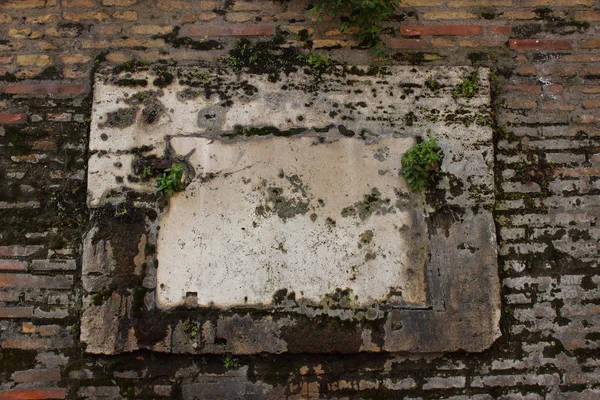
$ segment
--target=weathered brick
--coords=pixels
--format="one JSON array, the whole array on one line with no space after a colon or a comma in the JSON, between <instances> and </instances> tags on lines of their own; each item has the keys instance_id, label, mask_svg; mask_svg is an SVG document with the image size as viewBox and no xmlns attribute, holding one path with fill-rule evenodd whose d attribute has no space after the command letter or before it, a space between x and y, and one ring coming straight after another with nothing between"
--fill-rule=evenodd
<instances>
[{"instance_id":1,"label":"weathered brick","mask_svg":"<svg viewBox=\"0 0 600 400\"><path fill-rule=\"evenodd\" d=\"M231 13L227 13L225 17L225 20L229 22L241 23L242 22L248 22L255 21L258 15L254 13L244 12L235 12Z\"/></svg>"},{"instance_id":2,"label":"weathered brick","mask_svg":"<svg viewBox=\"0 0 600 400\"><path fill-rule=\"evenodd\" d=\"M94 21L101 22L109 19L111 17L107 13L100 11L92 11L88 12L63 12L63 19L70 21L76 22L85 21Z\"/></svg>"},{"instance_id":3,"label":"weathered brick","mask_svg":"<svg viewBox=\"0 0 600 400\"><path fill-rule=\"evenodd\" d=\"M106 6L129 7L137 3L137 0L102 0L102 5Z\"/></svg>"},{"instance_id":4,"label":"weathered brick","mask_svg":"<svg viewBox=\"0 0 600 400\"><path fill-rule=\"evenodd\" d=\"M509 44L511 49L520 50L571 50L573 46L571 40L563 39L552 40L550 39L510 39Z\"/></svg>"},{"instance_id":5,"label":"weathered brick","mask_svg":"<svg viewBox=\"0 0 600 400\"><path fill-rule=\"evenodd\" d=\"M52 7L57 5L57 0L18 0L14 1L0 2L0 9L4 8L9 9L18 9L37 8Z\"/></svg>"},{"instance_id":6,"label":"weathered brick","mask_svg":"<svg viewBox=\"0 0 600 400\"><path fill-rule=\"evenodd\" d=\"M59 381L61 378L61 374L59 369L31 369L29 370L16 371L12 376L13 381L20 383L31 382L44 382Z\"/></svg>"},{"instance_id":7,"label":"weathered brick","mask_svg":"<svg viewBox=\"0 0 600 400\"><path fill-rule=\"evenodd\" d=\"M541 7L550 5L554 7L566 7L573 6L571 7L581 6L585 6L590 7L594 5L594 0L552 0L550 4L547 0L522 0L522 6L527 7Z\"/></svg>"},{"instance_id":8,"label":"weathered brick","mask_svg":"<svg viewBox=\"0 0 600 400\"><path fill-rule=\"evenodd\" d=\"M28 55L17 55L16 62L17 60L17 65L22 66L37 66L44 67L49 65L53 62L50 56L43 54L30 54Z\"/></svg>"},{"instance_id":9,"label":"weathered brick","mask_svg":"<svg viewBox=\"0 0 600 400\"><path fill-rule=\"evenodd\" d=\"M560 58L561 61L570 62L590 63L599 62L600 60L600 54L569 54L567 55L562 55Z\"/></svg>"},{"instance_id":10,"label":"weathered brick","mask_svg":"<svg viewBox=\"0 0 600 400\"><path fill-rule=\"evenodd\" d=\"M447 6L452 7L460 8L467 7L475 7L496 6L498 7L503 6L512 6L512 0L497 0L493 1L487 0L450 0L447 2Z\"/></svg>"},{"instance_id":11,"label":"weathered brick","mask_svg":"<svg viewBox=\"0 0 600 400\"><path fill-rule=\"evenodd\" d=\"M33 318L33 307L0 307L0 319L5 318Z\"/></svg>"},{"instance_id":12,"label":"weathered brick","mask_svg":"<svg viewBox=\"0 0 600 400\"><path fill-rule=\"evenodd\" d=\"M392 38L389 43L390 48L397 49L424 49L430 47L427 41L422 39L408 39Z\"/></svg>"},{"instance_id":13,"label":"weathered brick","mask_svg":"<svg viewBox=\"0 0 600 400\"><path fill-rule=\"evenodd\" d=\"M578 44L580 48L589 49L591 49L600 48L600 38L595 38L593 39L585 39L579 40Z\"/></svg>"},{"instance_id":14,"label":"weathered brick","mask_svg":"<svg viewBox=\"0 0 600 400\"><path fill-rule=\"evenodd\" d=\"M46 15L42 15L32 16L27 18L27 22L34 24L47 24L56 22L58 18L56 14L44 14Z\"/></svg>"},{"instance_id":15,"label":"weathered brick","mask_svg":"<svg viewBox=\"0 0 600 400\"><path fill-rule=\"evenodd\" d=\"M0 270L9 271L26 271L27 269L27 263L22 261L12 260L8 260L0 259Z\"/></svg>"},{"instance_id":16,"label":"weathered brick","mask_svg":"<svg viewBox=\"0 0 600 400\"><path fill-rule=\"evenodd\" d=\"M522 66L515 69L515 74L522 76L535 76L537 73L535 67L531 66Z\"/></svg>"},{"instance_id":17,"label":"weathered brick","mask_svg":"<svg viewBox=\"0 0 600 400\"><path fill-rule=\"evenodd\" d=\"M44 246L40 245L30 245L26 246L16 245L11 245L7 246L0 246L0 257L22 257L29 256L44 248Z\"/></svg>"},{"instance_id":18,"label":"weathered brick","mask_svg":"<svg viewBox=\"0 0 600 400\"><path fill-rule=\"evenodd\" d=\"M24 154L26 155L11 156L11 160L14 162L19 163L37 163L47 158L47 154Z\"/></svg>"},{"instance_id":19,"label":"weathered brick","mask_svg":"<svg viewBox=\"0 0 600 400\"><path fill-rule=\"evenodd\" d=\"M39 388L37 389L27 389L7 390L0 393L0 400L26 400L49 399L65 399L66 395L66 389L62 388Z\"/></svg>"},{"instance_id":20,"label":"weathered brick","mask_svg":"<svg viewBox=\"0 0 600 400\"><path fill-rule=\"evenodd\" d=\"M440 6L443 4L443 0L402 0L404 1L400 2L400 7L427 7Z\"/></svg>"},{"instance_id":21,"label":"weathered brick","mask_svg":"<svg viewBox=\"0 0 600 400\"><path fill-rule=\"evenodd\" d=\"M66 83L42 82L36 83L15 83L7 85L4 90L6 94L63 94L67 95L82 94L87 91L87 85L83 84Z\"/></svg>"},{"instance_id":22,"label":"weathered brick","mask_svg":"<svg viewBox=\"0 0 600 400\"><path fill-rule=\"evenodd\" d=\"M172 11L187 10L192 8L190 3L186 1L182 0L159 0L155 3L159 10L166 11Z\"/></svg>"},{"instance_id":23,"label":"weathered brick","mask_svg":"<svg viewBox=\"0 0 600 400\"><path fill-rule=\"evenodd\" d=\"M138 19L138 15L136 11L132 11L128 10L129 11L118 11L114 13L112 15L114 19L128 21L130 22L135 21Z\"/></svg>"},{"instance_id":24,"label":"weathered brick","mask_svg":"<svg viewBox=\"0 0 600 400\"><path fill-rule=\"evenodd\" d=\"M426 25L422 26L408 25L400 26L400 31L402 35L407 36L430 35L451 35L455 36L462 35L483 35L483 26L479 25Z\"/></svg>"},{"instance_id":25,"label":"weathered brick","mask_svg":"<svg viewBox=\"0 0 600 400\"><path fill-rule=\"evenodd\" d=\"M313 47L317 49L322 48L330 48L349 47L358 45L358 42L355 40L345 40L323 39L318 39L313 41Z\"/></svg>"},{"instance_id":26,"label":"weathered brick","mask_svg":"<svg viewBox=\"0 0 600 400\"><path fill-rule=\"evenodd\" d=\"M508 108L517 109L533 109L537 108L537 101L536 99L526 98L510 98L506 99L506 105Z\"/></svg>"},{"instance_id":27,"label":"weathered brick","mask_svg":"<svg viewBox=\"0 0 600 400\"><path fill-rule=\"evenodd\" d=\"M23 123L27 122L27 115L25 114L19 113L21 114L0 113L0 124L16 124Z\"/></svg>"},{"instance_id":28,"label":"weathered brick","mask_svg":"<svg viewBox=\"0 0 600 400\"><path fill-rule=\"evenodd\" d=\"M587 109L589 109L600 108L600 99L589 99L584 101L583 102L583 107Z\"/></svg>"},{"instance_id":29,"label":"weathered brick","mask_svg":"<svg viewBox=\"0 0 600 400\"><path fill-rule=\"evenodd\" d=\"M32 338L25 339L7 339L2 342L2 349L13 348L25 350L47 350L51 348L51 344L49 339Z\"/></svg>"},{"instance_id":30,"label":"weathered brick","mask_svg":"<svg viewBox=\"0 0 600 400\"><path fill-rule=\"evenodd\" d=\"M0 24L10 24L12 20L12 19L9 14L0 13Z\"/></svg>"},{"instance_id":31,"label":"weathered brick","mask_svg":"<svg viewBox=\"0 0 600 400\"><path fill-rule=\"evenodd\" d=\"M81 64L89 62L92 58L83 54L70 54L68 55L64 55L60 57L63 63L68 64Z\"/></svg>"},{"instance_id":32,"label":"weathered brick","mask_svg":"<svg viewBox=\"0 0 600 400\"><path fill-rule=\"evenodd\" d=\"M427 381L423 386L423 390L441 389L445 389L458 388L464 387L466 383L466 377L431 377Z\"/></svg>"},{"instance_id":33,"label":"weathered brick","mask_svg":"<svg viewBox=\"0 0 600 400\"><path fill-rule=\"evenodd\" d=\"M579 74L580 76L586 79L600 79L600 67L590 67L579 70Z\"/></svg>"},{"instance_id":34,"label":"weathered brick","mask_svg":"<svg viewBox=\"0 0 600 400\"><path fill-rule=\"evenodd\" d=\"M596 124L600 123L600 115L592 114L588 114L576 113L578 114L574 115L573 120L575 123L588 124Z\"/></svg>"},{"instance_id":35,"label":"weathered brick","mask_svg":"<svg viewBox=\"0 0 600 400\"><path fill-rule=\"evenodd\" d=\"M32 260L32 269L35 271L43 271L66 270L76 270L76 261L73 259L69 259L67 260Z\"/></svg>"},{"instance_id":36,"label":"weathered brick","mask_svg":"<svg viewBox=\"0 0 600 400\"><path fill-rule=\"evenodd\" d=\"M508 36L510 35L512 31L512 27L511 26L503 25L489 25L491 26L487 26L487 31L489 34L498 35L504 35Z\"/></svg>"},{"instance_id":37,"label":"weathered brick","mask_svg":"<svg viewBox=\"0 0 600 400\"><path fill-rule=\"evenodd\" d=\"M82 47L86 49L99 49L118 48L120 47L125 48L140 47L151 48L164 47L165 43L163 39L150 40L134 39L115 39L110 41L106 40L82 40Z\"/></svg>"},{"instance_id":38,"label":"weathered brick","mask_svg":"<svg viewBox=\"0 0 600 400\"><path fill-rule=\"evenodd\" d=\"M554 173L555 176L564 177L570 177L593 176L600 176L600 167L581 167L579 168L560 168L555 170Z\"/></svg>"},{"instance_id":39,"label":"weathered brick","mask_svg":"<svg viewBox=\"0 0 600 400\"><path fill-rule=\"evenodd\" d=\"M522 84L518 85L505 85L504 88L505 91L515 91L529 93L541 93L541 89L540 85L531 85Z\"/></svg>"},{"instance_id":40,"label":"weathered brick","mask_svg":"<svg viewBox=\"0 0 600 400\"><path fill-rule=\"evenodd\" d=\"M596 22L600 21L600 11L577 11L575 14L575 18L576 20L585 21Z\"/></svg>"},{"instance_id":41,"label":"weathered brick","mask_svg":"<svg viewBox=\"0 0 600 400\"><path fill-rule=\"evenodd\" d=\"M147 35L161 35L169 33L173 31L173 26L146 25L136 25L131 28L132 33L136 34Z\"/></svg>"},{"instance_id":42,"label":"weathered brick","mask_svg":"<svg viewBox=\"0 0 600 400\"><path fill-rule=\"evenodd\" d=\"M82 8L93 8L97 7L97 4L95 0L63 0L62 4L67 7Z\"/></svg>"},{"instance_id":43,"label":"weathered brick","mask_svg":"<svg viewBox=\"0 0 600 400\"><path fill-rule=\"evenodd\" d=\"M477 19L481 17L471 11L461 10L459 11L430 11L422 12L421 15L422 19L427 20L454 20L473 19Z\"/></svg>"},{"instance_id":44,"label":"weathered brick","mask_svg":"<svg viewBox=\"0 0 600 400\"><path fill-rule=\"evenodd\" d=\"M59 334L62 328L58 325L42 325L37 328L40 335L41 336L46 337L51 336L55 336Z\"/></svg>"},{"instance_id":45,"label":"weathered brick","mask_svg":"<svg viewBox=\"0 0 600 400\"><path fill-rule=\"evenodd\" d=\"M72 286L72 276L39 276L27 274L10 274L0 273L0 288L31 288L54 289L70 289Z\"/></svg>"},{"instance_id":46,"label":"weathered brick","mask_svg":"<svg viewBox=\"0 0 600 400\"><path fill-rule=\"evenodd\" d=\"M189 35L193 37L202 37L206 36L211 37L242 36L267 36L272 34L274 29L273 25L267 24L261 25L237 25L215 26L205 26L207 25L199 26L189 26L188 31Z\"/></svg>"}]
</instances>

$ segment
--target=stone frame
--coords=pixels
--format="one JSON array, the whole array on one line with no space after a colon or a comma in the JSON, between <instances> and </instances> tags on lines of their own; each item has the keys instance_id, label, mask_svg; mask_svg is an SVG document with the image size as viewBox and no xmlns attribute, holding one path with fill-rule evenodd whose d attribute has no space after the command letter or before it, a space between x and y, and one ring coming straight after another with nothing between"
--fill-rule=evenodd
<instances>
[{"instance_id":1,"label":"stone frame","mask_svg":"<svg viewBox=\"0 0 600 400\"><path fill-rule=\"evenodd\" d=\"M177 118L174 108L161 103L171 87L184 86L193 91L196 76L219 77L232 85L222 90L230 100L235 85L257 79L261 82L270 81L264 77L213 68L158 66L129 71L104 70L96 75L90 149L88 201L91 211L91 227L84 239L83 269L84 307L81 324L81 339L89 353L113 354L143 349L163 352L205 354L233 353L238 354L273 353L441 352L486 350L499 336L500 301L495 228L492 212L493 200L493 159L488 72L485 68L477 71L480 84L478 94L471 99L451 98L457 84L474 71L467 67L437 68L391 67L377 70L365 67L338 68L321 77L335 82L369 80L374 85L397 85L406 98L398 101L394 116L383 122L365 119L363 114L355 115L356 130L367 129L379 136L385 130L395 129L405 136L422 136L430 129L447 154L442 167L446 174L428 194L429 213L427 219L430 246L429 279L430 306L426 309L400 309L378 304L366 309L352 311L348 317L340 311L339 299L312 310L311 316L298 312L300 305L282 292L269 307L197 308L193 298L183 306L166 312L158 309L155 304L156 270L155 250L159 213L168 206L168 199L152 190L152 185L139 177L145 165L161 170L171 164L167 138L182 128L171 126L149 142L130 135L112 148L106 146L101 136L106 130L106 122L98 120L108 108L124 100L136 112L132 123L151 131L153 122L143 120L152 110L161 109L174 121L186 122L185 118ZM138 81L154 82L147 91L157 91L156 98L131 101L138 88L120 88L132 96L124 98L114 91L120 84ZM313 91L315 81L300 72L278 77L279 82L293 83L305 91ZM438 92L427 89L424 82L432 75L443 85ZM114 122L109 128L122 132L129 129ZM334 135L340 135L339 128L333 127ZM399 128L398 121L406 122Z\"/></svg>"}]
</instances>

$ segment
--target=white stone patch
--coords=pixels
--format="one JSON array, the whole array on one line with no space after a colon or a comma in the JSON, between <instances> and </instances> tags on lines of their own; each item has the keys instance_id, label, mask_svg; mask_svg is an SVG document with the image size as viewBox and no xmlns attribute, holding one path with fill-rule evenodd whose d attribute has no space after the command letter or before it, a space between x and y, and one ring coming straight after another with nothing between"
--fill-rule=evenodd
<instances>
[{"instance_id":1,"label":"white stone patch","mask_svg":"<svg viewBox=\"0 0 600 400\"><path fill-rule=\"evenodd\" d=\"M319 304L337 289L351 289L356 303L363 306L386 299L391 290L401 295L403 301L412 305L424 305L427 301L425 268L427 252L422 212L407 206L399 195L409 191L400 175L400 156L416 143L413 138L395 139L389 138L370 145L359 139L339 138L323 144L316 138L280 138L232 143L192 137L176 137L171 140L172 149L180 155L195 150L189 160L197 175L184 192L177 193L170 199L169 210L161 218L158 246L157 299L160 306L170 307L182 304L188 292L197 293L199 306L224 306L270 304L276 291L285 289L296 294L296 298Z\"/></svg>"}]
</instances>

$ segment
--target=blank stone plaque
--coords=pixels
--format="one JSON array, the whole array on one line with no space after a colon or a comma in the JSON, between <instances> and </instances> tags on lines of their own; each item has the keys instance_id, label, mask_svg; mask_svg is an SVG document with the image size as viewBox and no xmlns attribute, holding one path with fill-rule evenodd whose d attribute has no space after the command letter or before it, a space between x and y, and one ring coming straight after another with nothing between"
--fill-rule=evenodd
<instances>
[{"instance_id":1,"label":"blank stone plaque","mask_svg":"<svg viewBox=\"0 0 600 400\"><path fill-rule=\"evenodd\" d=\"M141 71L125 72L99 71L95 81L88 168L88 205L92 214L90 228L84 239L83 270L84 306L81 335L88 352L110 354L143 349L179 353L314 353L483 351L499 336L500 302L495 228L492 213L494 198L493 154L488 70L478 69L479 89L473 98L453 98L452 93L461 80L475 72L470 68L335 67L317 80L307 69L274 77L219 68L157 66ZM425 194L412 191L401 176L400 159L420 138L435 137L444 153L440 177ZM156 191L156 177L176 162L184 167L184 190L169 197ZM441 85L434 91L424 84L431 77ZM120 86L127 81L148 83L142 87ZM168 73L174 78L170 84L163 82Z\"/></svg>"}]
</instances>

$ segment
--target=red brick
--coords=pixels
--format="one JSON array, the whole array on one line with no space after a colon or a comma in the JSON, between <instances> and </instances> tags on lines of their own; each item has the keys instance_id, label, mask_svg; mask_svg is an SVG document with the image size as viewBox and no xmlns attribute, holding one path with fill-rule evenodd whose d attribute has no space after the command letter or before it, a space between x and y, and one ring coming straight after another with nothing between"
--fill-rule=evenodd
<instances>
[{"instance_id":1,"label":"red brick","mask_svg":"<svg viewBox=\"0 0 600 400\"><path fill-rule=\"evenodd\" d=\"M522 98L518 97L520 98L510 98L506 99L506 105L508 108L515 109L536 109L537 107L537 103L536 99L528 98Z\"/></svg>"},{"instance_id":2,"label":"red brick","mask_svg":"<svg viewBox=\"0 0 600 400\"><path fill-rule=\"evenodd\" d=\"M15 372L12 377L14 381L19 383L32 382L42 382L59 381L61 378L61 374L59 369L50 369L46 370L40 369L31 369L29 370L24 370Z\"/></svg>"},{"instance_id":3,"label":"red brick","mask_svg":"<svg viewBox=\"0 0 600 400\"><path fill-rule=\"evenodd\" d=\"M8 274L0 273L0 288L36 288L59 289L70 289L72 285L72 279L69 279L65 276L38 276L27 274Z\"/></svg>"},{"instance_id":4,"label":"red brick","mask_svg":"<svg viewBox=\"0 0 600 400\"><path fill-rule=\"evenodd\" d=\"M47 350L51 348L50 343L48 339L42 339L33 338L29 339L8 339L2 342L2 349L11 348L15 348L23 350Z\"/></svg>"},{"instance_id":5,"label":"red brick","mask_svg":"<svg viewBox=\"0 0 600 400\"><path fill-rule=\"evenodd\" d=\"M493 26L488 26L487 29L488 33L498 35L504 35L508 36L511 34L512 30L511 26L507 26L491 25Z\"/></svg>"},{"instance_id":6,"label":"red brick","mask_svg":"<svg viewBox=\"0 0 600 400\"><path fill-rule=\"evenodd\" d=\"M0 318L33 318L33 307L0 307Z\"/></svg>"},{"instance_id":7,"label":"red brick","mask_svg":"<svg viewBox=\"0 0 600 400\"><path fill-rule=\"evenodd\" d=\"M29 256L44 248L40 245L20 246L22 245L9 245L7 246L0 246L0 256L5 257L22 257Z\"/></svg>"},{"instance_id":8,"label":"red brick","mask_svg":"<svg viewBox=\"0 0 600 400\"><path fill-rule=\"evenodd\" d=\"M401 26L400 31L402 35L406 36L429 35L483 35L483 26L479 25L428 25L426 26Z\"/></svg>"},{"instance_id":9,"label":"red brick","mask_svg":"<svg viewBox=\"0 0 600 400\"><path fill-rule=\"evenodd\" d=\"M89 8L93 8L97 7L95 0L63 0L63 6L72 7Z\"/></svg>"},{"instance_id":10,"label":"red brick","mask_svg":"<svg viewBox=\"0 0 600 400\"><path fill-rule=\"evenodd\" d=\"M390 41L390 48L397 49L424 49L430 47L426 40L418 39L404 39L392 38Z\"/></svg>"},{"instance_id":11,"label":"red brick","mask_svg":"<svg viewBox=\"0 0 600 400\"><path fill-rule=\"evenodd\" d=\"M531 85L521 84L519 85L506 85L504 86L504 90L509 91L515 91L529 93L541 93L541 87L538 85Z\"/></svg>"},{"instance_id":12,"label":"red brick","mask_svg":"<svg viewBox=\"0 0 600 400\"><path fill-rule=\"evenodd\" d=\"M0 270L9 271L26 271L27 269L27 263L22 261L12 260L0 260Z\"/></svg>"},{"instance_id":13,"label":"red brick","mask_svg":"<svg viewBox=\"0 0 600 400\"><path fill-rule=\"evenodd\" d=\"M244 25L240 26L236 25L227 25L223 26L189 26L188 31L189 35L193 37L205 37L203 36L214 37L239 36L263 36L272 35L273 31L273 25Z\"/></svg>"},{"instance_id":14,"label":"red brick","mask_svg":"<svg viewBox=\"0 0 600 400\"><path fill-rule=\"evenodd\" d=\"M563 92L563 86L559 84L552 84L544 86L544 92L546 92L552 94L562 94Z\"/></svg>"},{"instance_id":15,"label":"red brick","mask_svg":"<svg viewBox=\"0 0 600 400\"><path fill-rule=\"evenodd\" d=\"M537 72L536 73L536 69L532 66L520 66L522 67L518 67L515 71L516 74L522 76L535 76Z\"/></svg>"},{"instance_id":16,"label":"red brick","mask_svg":"<svg viewBox=\"0 0 600 400\"><path fill-rule=\"evenodd\" d=\"M599 79L600 77L600 68L598 67L588 67L590 68L585 68L581 70L580 71L580 76L586 79Z\"/></svg>"},{"instance_id":17,"label":"red brick","mask_svg":"<svg viewBox=\"0 0 600 400\"><path fill-rule=\"evenodd\" d=\"M510 43L510 48L516 50L571 50L573 46L571 40L562 40L540 39L512 39L508 42Z\"/></svg>"},{"instance_id":18,"label":"red brick","mask_svg":"<svg viewBox=\"0 0 600 400\"><path fill-rule=\"evenodd\" d=\"M18 113L20 114L0 113L0 124L13 124L24 123L28 120L26 114Z\"/></svg>"},{"instance_id":19,"label":"red brick","mask_svg":"<svg viewBox=\"0 0 600 400\"><path fill-rule=\"evenodd\" d=\"M588 99L583 102L583 107L587 109L598 108L600 108L600 99Z\"/></svg>"},{"instance_id":20,"label":"red brick","mask_svg":"<svg viewBox=\"0 0 600 400\"><path fill-rule=\"evenodd\" d=\"M0 400L9 400L7 399L16 400L27 400L50 399L65 399L66 395L66 389L62 388L43 388L41 389L32 389L10 390L5 391L0 394Z\"/></svg>"},{"instance_id":21,"label":"red brick","mask_svg":"<svg viewBox=\"0 0 600 400\"><path fill-rule=\"evenodd\" d=\"M597 168L591 167L584 167L580 168L562 168L555 170L554 176L565 177L572 177L593 176L600 176L600 168L596 167Z\"/></svg>"},{"instance_id":22,"label":"red brick","mask_svg":"<svg viewBox=\"0 0 600 400\"><path fill-rule=\"evenodd\" d=\"M87 88L85 84L54 83L48 82L41 82L39 83L18 83L10 84L5 87L5 93L10 94L68 94L72 95L85 93Z\"/></svg>"}]
</instances>

